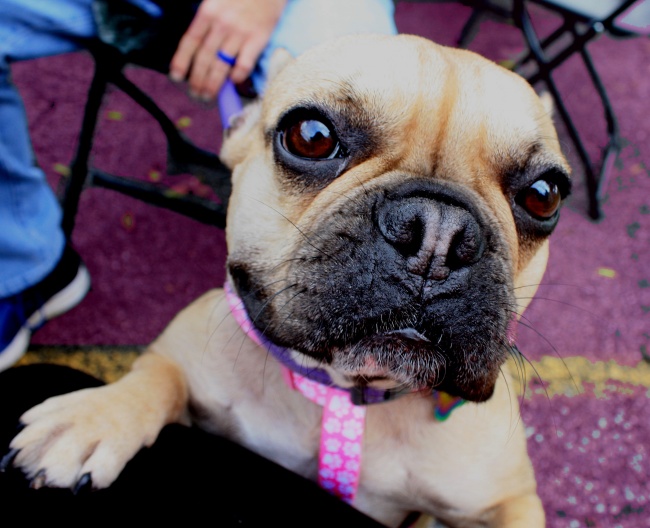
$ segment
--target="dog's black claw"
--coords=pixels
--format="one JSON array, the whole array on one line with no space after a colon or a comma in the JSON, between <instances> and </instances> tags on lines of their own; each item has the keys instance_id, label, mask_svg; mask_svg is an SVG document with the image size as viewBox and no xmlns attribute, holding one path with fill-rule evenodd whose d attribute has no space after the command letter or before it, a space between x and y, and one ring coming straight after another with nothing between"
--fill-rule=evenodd
<instances>
[{"instance_id":1,"label":"dog's black claw","mask_svg":"<svg viewBox=\"0 0 650 528\"><path fill-rule=\"evenodd\" d=\"M0 461L0 472L5 472L8 468L12 466L14 460L20 450L16 448L12 448Z\"/></svg>"},{"instance_id":2,"label":"dog's black claw","mask_svg":"<svg viewBox=\"0 0 650 528\"><path fill-rule=\"evenodd\" d=\"M30 482L30 488L36 490L40 489L46 485L46 473L45 469L40 469L34 477Z\"/></svg>"},{"instance_id":3,"label":"dog's black claw","mask_svg":"<svg viewBox=\"0 0 650 528\"><path fill-rule=\"evenodd\" d=\"M72 491L74 495L78 495L79 493L83 493L91 490L93 485L91 473L85 473L79 480L74 487Z\"/></svg>"}]
</instances>

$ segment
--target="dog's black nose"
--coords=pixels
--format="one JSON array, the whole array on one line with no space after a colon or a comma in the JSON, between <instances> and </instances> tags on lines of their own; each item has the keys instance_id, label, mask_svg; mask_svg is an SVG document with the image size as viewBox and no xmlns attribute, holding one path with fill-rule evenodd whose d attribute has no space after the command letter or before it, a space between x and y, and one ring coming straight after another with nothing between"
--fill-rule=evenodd
<instances>
[{"instance_id":1,"label":"dog's black nose","mask_svg":"<svg viewBox=\"0 0 650 528\"><path fill-rule=\"evenodd\" d=\"M468 210L459 205L447 203L431 196L412 196L385 199L378 207L377 224L384 239L405 257L408 271L422 277L437 280L444 280L454 271L470 265L478 261L483 253L484 245L484 235L479 223Z\"/></svg>"}]
</instances>

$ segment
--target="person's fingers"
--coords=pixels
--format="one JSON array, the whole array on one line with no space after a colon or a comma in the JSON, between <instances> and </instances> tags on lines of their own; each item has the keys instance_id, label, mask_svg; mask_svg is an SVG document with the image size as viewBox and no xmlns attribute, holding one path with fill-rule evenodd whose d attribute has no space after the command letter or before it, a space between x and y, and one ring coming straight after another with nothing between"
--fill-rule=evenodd
<instances>
[{"instance_id":1,"label":"person's fingers","mask_svg":"<svg viewBox=\"0 0 650 528\"><path fill-rule=\"evenodd\" d=\"M217 58L217 52L223 43L224 37L223 32L214 25L194 55L188 80L190 91L195 95L202 96L210 76L215 75L219 78L225 79L229 72L231 67L226 62L222 61Z\"/></svg>"},{"instance_id":2,"label":"person's fingers","mask_svg":"<svg viewBox=\"0 0 650 528\"><path fill-rule=\"evenodd\" d=\"M284 7L286 0L265 0L262 4L256 0L203 0L191 24L182 38L170 64L170 77L177 82L187 78L190 94L205 99L213 99L229 74L235 83L242 82L251 74L260 55L267 43ZM220 59L216 56L219 51L227 55ZM228 59L228 55L235 60L235 65Z\"/></svg>"},{"instance_id":3,"label":"person's fingers","mask_svg":"<svg viewBox=\"0 0 650 528\"><path fill-rule=\"evenodd\" d=\"M230 73L230 77L235 84L243 82L250 76L260 56L266 45L266 39L255 36L245 41L239 50L236 62Z\"/></svg>"},{"instance_id":4,"label":"person's fingers","mask_svg":"<svg viewBox=\"0 0 650 528\"><path fill-rule=\"evenodd\" d=\"M203 17L195 16L192 22L183 36L180 41L176 51L170 63L170 77L176 81L183 81L187 76L194 56L210 29L209 21Z\"/></svg>"},{"instance_id":5,"label":"person's fingers","mask_svg":"<svg viewBox=\"0 0 650 528\"><path fill-rule=\"evenodd\" d=\"M215 59L209 69L200 92L201 97L205 100L212 100L217 94L226 79L232 70L232 66L225 60L218 57L219 51L223 53L226 58L234 58L236 69L239 59L238 51L241 46L241 40L239 36L235 35L224 42L215 55Z\"/></svg>"}]
</instances>

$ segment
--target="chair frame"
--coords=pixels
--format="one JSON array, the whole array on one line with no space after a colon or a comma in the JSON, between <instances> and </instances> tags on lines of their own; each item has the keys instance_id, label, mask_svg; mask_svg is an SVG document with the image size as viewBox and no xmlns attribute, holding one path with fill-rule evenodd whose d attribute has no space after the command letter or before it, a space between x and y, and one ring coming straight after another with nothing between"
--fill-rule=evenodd
<instances>
[{"instance_id":1,"label":"chair frame","mask_svg":"<svg viewBox=\"0 0 650 528\"><path fill-rule=\"evenodd\" d=\"M74 228L81 194L84 188L92 186L113 190L151 204L177 212L201 222L221 228L225 227L227 203L231 188L230 179L230 170L222 164L217 155L196 146L180 133L175 125L147 94L125 76L124 70L128 64L127 59L113 48L94 40L86 45L95 62L95 70L88 93L77 147L70 169L70 176L63 182L62 205L63 212L62 229L69 239ZM178 195L163 187L140 180L113 175L90 166L90 158L101 106L109 85L113 85L122 91L149 113L158 123L166 137L168 145L167 171L169 175L191 173L208 183L219 197L220 203L190 195Z\"/></svg>"},{"instance_id":2,"label":"chair frame","mask_svg":"<svg viewBox=\"0 0 650 528\"><path fill-rule=\"evenodd\" d=\"M514 71L520 71L527 63L535 62L536 72L525 77L532 85L543 81L554 100L557 111L565 126L583 167L588 198L588 214L594 221L602 218L601 206L603 191L622 146L618 123L605 87L599 75L586 45L601 34L607 33L617 36L627 34L615 26L615 19L639 0L623 0L617 8L605 18L595 20L570 10L562 8L547 0L513 0L511 11L488 0L461 2L474 9L458 40L458 46L466 47L475 34L484 14L491 13L502 19L511 20L522 33L529 52L515 64ZM580 56L603 106L608 139L602 153L599 165L594 164L571 117L553 77L553 71L577 52ZM550 35L542 40L535 31L528 8L528 4L537 4L560 15L563 20L560 26ZM550 55L550 47L566 35L571 37L571 43Z\"/></svg>"}]
</instances>

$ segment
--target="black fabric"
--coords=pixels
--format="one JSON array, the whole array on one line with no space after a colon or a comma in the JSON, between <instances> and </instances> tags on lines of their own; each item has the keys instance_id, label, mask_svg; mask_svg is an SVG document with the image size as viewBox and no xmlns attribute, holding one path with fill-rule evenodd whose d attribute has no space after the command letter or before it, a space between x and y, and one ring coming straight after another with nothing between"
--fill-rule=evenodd
<instances>
[{"instance_id":1,"label":"black fabric","mask_svg":"<svg viewBox=\"0 0 650 528\"><path fill-rule=\"evenodd\" d=\"M93 12L97 27L99 40L115 49L122 55L126 62L146 67L164 73L169 72L169 65L179 42L192 20L200 2L196 0L155 0L163 15L159 17L152 16L127 0L93 0Z\"/></svg>"},{"instance_id":2,"label":"black fabric","mask_svg":"<svg viewBox=\"0 0 650 528\"><path fill-rule=\"evenodd\" d=\"M318 486L231 442L194 428L173 425L165 428L153 446L138 453L111 487L105 490L80 492L76 497L70 490L50 489L33 490L18 469L9 469L0 475L0 497L6 513L10 507L24 522L63 520L69 525L100 521L102 526L109 522L122 522L128 524L135 520L171 522L176 519L206 523L213 527L290 527L349 526L375 528L380 525L322 490ZM0 374L0 400L3 404L0 419L0 457L8 452L8 444L18 431L18 419L25 410L51 396L103 384L99 380L70 368L53 365L35 365L12 368Z\"/></svg>"}]
</instances>

